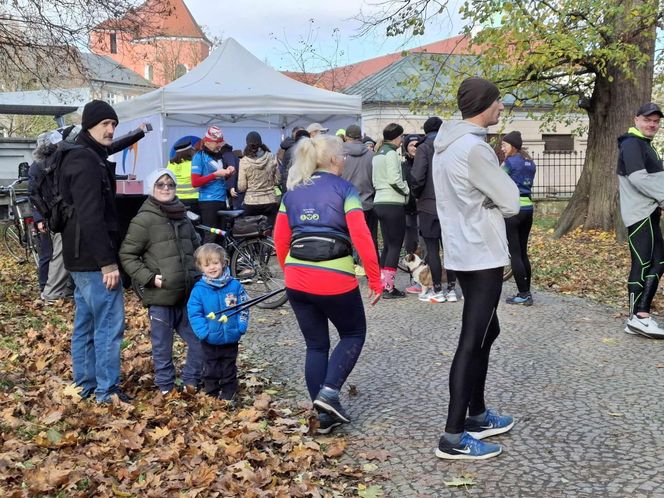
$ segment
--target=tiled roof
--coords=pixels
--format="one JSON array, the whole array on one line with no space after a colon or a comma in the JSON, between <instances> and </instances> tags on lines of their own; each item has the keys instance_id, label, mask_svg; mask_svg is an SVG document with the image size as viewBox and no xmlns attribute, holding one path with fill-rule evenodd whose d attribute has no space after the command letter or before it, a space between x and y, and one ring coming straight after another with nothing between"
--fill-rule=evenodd
<instances>
[{"instance_id":1,"label":"tiled roof","mask_svg":"<svg viewBox=\"0 0 664 498\"><path fill-rule=\"evenodd\" d=\"M100 82L126 85L131 86L148 87L152 88L156 86L135 72L118 63L109 57L92 53L80 53L80 57L83 65L88 71L85 76L91 80Z\"/></svg>"},{"instance_id":2,"label":"tiled roof","mask_svg":"<svg viewBox=\"0 0 664 498\"><path fill-rule=\"evenodd\" d=\"M133 15L140 17L146 15L150 17L144 24L148 27L134 38L136 39L158 36L200 38L207 42L207 38L187 7L183 0L148 0L139 7ZM106 20L97 26L97 30L108 30L121 29L125 18L118 20Z\"/></svg>"},{"instance_id":3,"label":"tiled roof","mask_svg":"<svg viewBox=\"0 0 664 498\"><path fill-rule=\"evenodd\" d=\"M322 73L312 74L306 74L294 72L283 72L288 76L308 84L332 90L339 91L347 88L387 67L403 58L403 52L399 52L381 56L356 63L328 70ZM454 37L411 49L406 52L411 53L418 53L422 52L442 54L466 54L470 53L468 38L462 34Z\"/></svg>"}]
</instances>

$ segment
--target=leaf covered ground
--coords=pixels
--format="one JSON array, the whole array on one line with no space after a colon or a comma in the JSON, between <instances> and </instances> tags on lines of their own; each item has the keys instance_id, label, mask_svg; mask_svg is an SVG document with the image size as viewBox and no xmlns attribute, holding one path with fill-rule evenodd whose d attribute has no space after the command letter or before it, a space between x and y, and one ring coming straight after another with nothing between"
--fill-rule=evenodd
<instances>
[{"instance_id":1,"label":"leaf covered ground","mask_svg":"<svg viewBox=\"0 0 664 498\"><path fill-rule=\"evenodd\" d=\"M311 437L314 415L305 404L297 405L266 377L270 369L241 354L241 385L239 406L232 408L199 394L162 396L154 389L146 313L132 294L127 294L127 329L123 346L123 388L135 398L134 403L103 407L82 399L71 383L69 341L73 308L71 303L45 307L37 298L36 276L30 266L17 264L0 252L0 484L1 496L120 496L194 497L199 496L286 497L309 496L380 496L382 475L374 463L353 467L339 463L347 443L343 437ZM530 250L535 288L585 297L626 310L626 277L630 265L626 244L617 243L612 233L577 230L560 239L553 239L549 229L536 226L531 235ZM661 296L656 296L655 307L662 306ZM259 319L252 326L261 327Z\"/></svg>"},{"instance_id":2,"label":"leaf covered ground","mask_svg":"<svg viewBox=\"0 0 664 498\"><path fill-rule=\"evenodd\" d=\"M363 496L369 489L380 490L378 473L338 463L347 443L343 437L310 435L315 416L305 405L298 406L280 396L280 387L270 383L262 370L241 354L240 401L235 409L202 394L191 396L180 394L162 396L153 386L147 315L133 295L126 294L127 324L122 357L123 387L134 399L134 403L104 406L79 398L77 389L72 385L69 338L74 305L44 306L37 298L36 277L29 266L16 264L5 253L0 254L0 495L9 497L30 496L136 496L181 497L212 496L273 497Z\"/></svg>"},{"instance_id":3,"label":"leaf covered ground","mask_svg":"<svg viewBox=\"0 0 664 498\"><path fill-rule=\"evenodd\" d=\"M627 243L617 242L613 233L579 228L559 239L552 238L553 230L534 226L531 233L529 252L533 274L533 285L538 288L591 299L617 308L622 313L627 314L628 303L626 283L630 267L630 257ZM653 302L653 312L664 310L664 300L659 292Z\"/></svg>"}]
</instances>

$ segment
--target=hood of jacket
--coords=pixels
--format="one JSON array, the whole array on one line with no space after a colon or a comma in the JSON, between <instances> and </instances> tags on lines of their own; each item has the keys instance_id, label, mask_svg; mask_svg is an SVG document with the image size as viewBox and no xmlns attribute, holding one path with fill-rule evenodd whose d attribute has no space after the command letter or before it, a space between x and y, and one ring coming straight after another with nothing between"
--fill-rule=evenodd
<instances>
[{"instance_id":1,"label":"hood of jacket","mask_svg":"<svg viewBox=\"0 0 664 498\"><path fill-rule=\"evenodd\" d=\"M343 148L345 153L352 156L357 157L362 156L371 152L369 148L361 142L357 142L353 141L354 142L348 142L344 143Z\"/></svg>"},{"instance_id":2,"label":"hood of jacket","mask_svg":"<svg viewBox=\"0 0 664 498\"><path fill-rule=\"evenodd\" d=\"M280 148L286 150L293 146L295 143L295 139L291 137L287 137L280 143Z\"/></svg>"},{"instance_id":3,"label":"hood of jacket","mask_svg":"<svg viewBox=\"0 0 664 498\"><path fill-rule=\"evenodd\" d=\"M244 156L243 159L249 164L253 167L260 169L265 169L271 162L273 155L270 153L264 153L259 157L253 157Z\"/></svg>"},{"instance_id":4,"label":"hood of jacket","mask_svg":"<svg viewBox=\"0 0 664 498\"><path fill-rule=\"evenodd\" d=\"M486 137L487 133L487 129L486 129L464 120L465 121L447 121L441 126L434 142L435 153L439 153L444 152L451 144L460 138L468 134L473 134L478 136L483 139Z\"/></svg>"},{"instance_id":5,"label":"hood of jacket","mask_svg":"<svg viewBox=\"0 0 664 498\"><path fill-rule=\"evenodd\" d=\"M625 139L630 138L637 138L649 142L653 141L648 138L635 127L630 127L628 132L618 137L618 143L621 144Z\"/></svg>"}]
</instances>

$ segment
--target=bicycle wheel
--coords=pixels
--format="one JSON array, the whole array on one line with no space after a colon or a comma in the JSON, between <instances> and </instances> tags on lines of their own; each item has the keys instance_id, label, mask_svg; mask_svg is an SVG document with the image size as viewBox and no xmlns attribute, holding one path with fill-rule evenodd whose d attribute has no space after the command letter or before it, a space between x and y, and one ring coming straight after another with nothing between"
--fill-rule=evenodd
<instances>
[{"instance_id":1,"label":"bicycle wheel","mask_svg":"<svg viewBox=\"0 0 664 498\"><path fill-rule=\"evenodd\" d=\"M20 263L24 262L27 258L26 250L23 244L19 227L15 222L10 222L5 225L2 234L3 242L8 252Z\"/></svg>"},{"instance_id":2,"label":"bicycle wheel","mask_svg":"<svg viewBox=\"0 0 664 498\"><path fill-rule=\"evenodd\" d=\"M511 266L512 265L507 265L504 267L503 276L503 281L507 281L508 280L512 277L513 273Z\"/></svg>"},{"instance_id":3,"label":"bicycle wheel","mask_svg":"<svg viewBox=\"0 0 664 498\"><path fill-rule=\"evenodd\" d=\"M270 237L246 239L239 243L231 258L230 267L231 274L240 280L251 299L261 295L284 287L284 278L283 271L277 259L274 243ZM256 305L261 308L276 308L284 304L287 298L284 292Z\"/></svg>"},{"instance_id":4,"label":"bicycle wheel","mask_svg":"<svg viewBox=\"0 0 664 498\"><path fill-rule=\"evenodd\" d=\"M36 268L39 269L39 265L40 257L39 253L40 251L41 240L38 234L35 232L30 231L29 244L27 251L31 254L35 264ZM32 225L30 225L28 229L31 229Z\"/></svg>"}]
</instances>

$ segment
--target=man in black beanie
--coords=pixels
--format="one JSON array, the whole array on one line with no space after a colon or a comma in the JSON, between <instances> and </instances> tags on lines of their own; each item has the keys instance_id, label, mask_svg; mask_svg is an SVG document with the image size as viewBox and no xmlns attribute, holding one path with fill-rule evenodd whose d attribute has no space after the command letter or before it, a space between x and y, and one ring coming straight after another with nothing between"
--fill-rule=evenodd
<instances>
[{"instance_id":1,"label":"man in black beanie","mask_svg":"<svg viewBox=\"0 0 664 498\"><path fill-rule=\"evenodd\" d=\"M74 208L62 232L64 265L74 279L76 311L71 347L74 383L81 388L81 396L86 399L94 393L97 403L107 403L115 399L130 401L120 389L120 349L124 331L124 303L118 263L118 220L115 203L115 164L107 160L119 117L108 103L98 100L94 100L85 105L82 117L82 130L76 139L78 147L68 151L61 168L60 187L64 202Z\"/></svg>"},{"instance_id":2,"label":"man in black beanie","mask_svg":"<svg viewBox=\"0 0 664 498\"><path fill-rule=\"evenodd\" d=\"M458 105L464 120L446 123L440 129L434 142L433 175L437 208L445 254L445 268L455 272L464 294L464 306L458 346L451 366L449 380L450 398L445 431L439 441L436 456L445 459L483 460L501 454L501 445L485 442L481 439L509 431L514 425L513 417L501 415L485 405L484 394L491 347L500 332L497 310L502 287L503 267L510 263L504 218L518 215L520 207L518 187L500 167L494 150L486 141L487 127L498 123L503 106L498 89L492 82L479 78L468 78L461 83L457 96Z\"/></svg>"}]
</instances>

